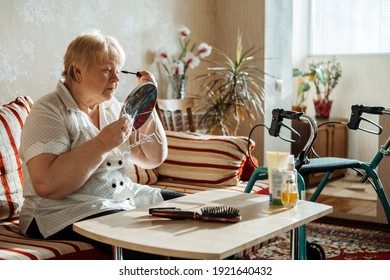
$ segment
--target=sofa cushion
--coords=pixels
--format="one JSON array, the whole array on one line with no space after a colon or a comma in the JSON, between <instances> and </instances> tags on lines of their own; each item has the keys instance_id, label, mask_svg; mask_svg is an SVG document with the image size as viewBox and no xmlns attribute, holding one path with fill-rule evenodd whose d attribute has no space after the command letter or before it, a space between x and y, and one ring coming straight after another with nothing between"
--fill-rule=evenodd
<instances>
[{"instance_id":1,"label":"sofa cushion","mask_svg":"<svg viewBox=\"0 0 390 280\"><path fill-rule=\"evenodd\" d=\"M23 184L24 182L21 167L21 162L18 153L20 142L21 130L24 124L24 122L30 111L33 103L29 97L19 97L14 101L0 107L0 220L5 219L10 219L19 215L23 201Z\"/></svg>"},{"instance_id":2,"label":"sofa cushion","mask_svg":"<svg viewBox=\"0 0 390 280\"><path fill-rule=\"evenodd\" d=\"M168 158L157 169L160 179L167 180L173 180L191 184L210 184L222 186L236 186L240 179L240 175L248 154L247 150L248 142L248 138L243 136L220 136L183 132L166 131L168 146ZM251 145L254 146L254 141L251 139Z\"/></svg>"},{"instance_id":3,"label":"sofa cushion","mask_svg":"<svg viewBox=\"0 0 390 280\"><path fill-rule=\"evenodd\" d=\"M0 260L4 259L11 260L28 260L51 259L65 260L66 259L72 260L83 259L107 259L107 257L101 252L94 248L89 244L84 242L65 240L39 240L26 237L21 234L19 228L18 220L8 221L9 222L3 221L0 225Z\"/></svg>"},{"instance_id":4,"label":"sofa cushion","mask_svg":"<svg viewBox=\"0 0 390 280\"><path fill-rule=\"evenodd\" d=\"M157 169L145 169L138 166L134 164L130 164L126 165L126 175L134 182L141 184L147 184L145 185L155 184L158 180L158 174Z\"/></svg>"}]
</instances>

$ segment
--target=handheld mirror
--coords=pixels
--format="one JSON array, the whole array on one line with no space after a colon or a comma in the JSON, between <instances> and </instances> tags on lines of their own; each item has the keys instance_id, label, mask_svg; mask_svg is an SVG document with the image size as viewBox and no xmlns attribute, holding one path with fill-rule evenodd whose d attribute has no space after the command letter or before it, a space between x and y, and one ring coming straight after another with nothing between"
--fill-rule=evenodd
<instances>
[{"instance_id":1,"label":"handheld mirror","mask_svg":"<svg viewBox=\"0 0 390 280\"><path fill-rule=\"evenodd\" d=\"M136 130L142 126L148 118L152 112L155 106L157 99L157 88L153 83L149 82L145 82L140 84L130 92L130 93L124 101L120 116L127 114L133 118L133 129Z\"/></svg>"}]
</instances>

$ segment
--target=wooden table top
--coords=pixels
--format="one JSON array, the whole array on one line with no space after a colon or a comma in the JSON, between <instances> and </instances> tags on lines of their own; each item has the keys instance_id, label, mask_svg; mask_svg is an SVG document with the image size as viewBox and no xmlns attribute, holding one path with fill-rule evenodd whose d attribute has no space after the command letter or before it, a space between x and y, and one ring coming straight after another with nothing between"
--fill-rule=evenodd
<instances>
[{"instance_id":1,"label":"wooden table top","mask_svg":"<svg viewBox=\"0 0 390 280\"><path fill-rule=\"evenodd\" d=\"M326 215L332 213L332 206L300 200L294 209L288 209L281 206L270 205L268 196L264 195L249 194L226 190L213 190L211 191L204 191L164 202L155 206L163 207L170 206L178 207L183 210L196 211L205 206L230 206L238 208L242 217L242 221L235 223L224 223L187 220L174 220L150 216L148 211L149 207L134 209L75 223L72 228L77 232L90 238L115 246L143 252L188 259L223 259L302 225Z\"/></svg>"}]
</instances>

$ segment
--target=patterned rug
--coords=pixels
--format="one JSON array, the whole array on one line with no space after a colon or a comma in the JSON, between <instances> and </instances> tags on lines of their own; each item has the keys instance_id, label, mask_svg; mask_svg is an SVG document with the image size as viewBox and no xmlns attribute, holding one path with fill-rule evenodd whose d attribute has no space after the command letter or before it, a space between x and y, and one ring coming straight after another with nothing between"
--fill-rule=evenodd
<instances>
[{"instance_id":1,"label":"patterned rug","mask_svg":"<svg viewBox=\"0 0 390 280\"><path fill-rule=\"evenodd\" d=\"M307 241L317 243L324 249L327 260L390 260L390 232L346 227L342 226L318 223L311 222L307 226ZM245 259L257 259L262 260L266 259L283 260L290 260L289 233L276 237L275 241L258 250L256 253L249 254Z\"/></svg>"}]
</instances>

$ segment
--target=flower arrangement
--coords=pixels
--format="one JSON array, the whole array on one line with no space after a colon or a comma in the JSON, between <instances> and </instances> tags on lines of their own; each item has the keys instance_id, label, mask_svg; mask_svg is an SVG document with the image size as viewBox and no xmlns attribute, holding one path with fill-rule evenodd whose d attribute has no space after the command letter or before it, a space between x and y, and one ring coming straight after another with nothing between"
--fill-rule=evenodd
<instances>
[{"instance_id":1,"label":"flower arrangement","mask_svg":"<svg viewBox=\"0 0 390 280\"><path fill-rule=\"evenodd\" d=\"M158 53L158 63L160 63L166 71L169 77L175 74L181 75L185 75L188 69L190 68L192 69L198 66L200 62L200 58L208 57L211 53L212 47L206 43L202 43L198 45L196 54L194 51L196 47L196 43L190 44L191 41L189 37L191 31L185 26L182 26L178 31L178 38L180 49L177 55L171 56L164 50L160 49Z\"/></svg>"},{"instance_id":2,"label":"flower arrangement","mask_svg":"<svg viewBox=\"0 0 390 280\"><path fill-rule=\"evenodd\" d=\"M211 46L204 42L203 42L197 46L196 42L191 44L189 36L191 31L185 26L178 29L178 40L180 48L179 52L175 55L169 55L168 52L163 49L160 49L157 54L157 63L161 65L165 70L167 74L173 89L176 93L176 98L184 98L184 90L186 78L186 73L188 69L192 69L198 66L201 59L206 57L210 55L212 50Z\"/></svg>"}]
</instances>

